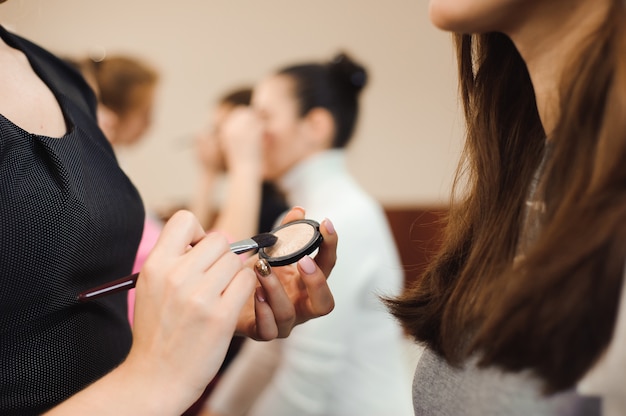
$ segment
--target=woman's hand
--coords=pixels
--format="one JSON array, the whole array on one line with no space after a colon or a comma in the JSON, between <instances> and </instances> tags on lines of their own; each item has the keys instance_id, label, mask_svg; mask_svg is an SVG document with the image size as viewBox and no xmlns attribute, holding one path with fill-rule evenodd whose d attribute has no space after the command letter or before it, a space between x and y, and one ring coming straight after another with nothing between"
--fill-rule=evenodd
<instances>
[{"instance_id":1,"label":"woman's hand","mask_svg":"<svg viewBox=\"0 0 626 416\"><path fill-rule=\"evenodd\" d=\"M125 361L109 373L51 410L47 415L64 415L181 414L197 400L222 363L242 309L252 296L257 282L254 272L244 266L240 257L232 253L225 238L215 233L206 235L195 216L187 211L179 211L166 223L155 246L144 265L137 283L132 347Z\"/></svg>"},{"instance_id":2,"label":"woman's hand","mask_svg":"<svg viewBox=\"0 0 626 416\"><path fill-rule=\"evenodd\" d=\"M51 415L181 414L196 401L221 365L235 329L255 339L264 340L287 336L295 325L330 312L335 305L326 280L335 263L337 238L329 221L323 221L321 229L324 239L315 262L307 258L300 260L297 267L289 266L277 268L264 276L259 273L258 280L252 269L243 265L240 257L232 253L225 238L216 233L206 235L195 216L187 211L179 211L166 223L156 244L145 263L137 284L132 348L125 361L108 374L46 413ZM295 208L286 216L285 223L304 217L304 210Z\"/></svg>"},{"instance_id":3,"label":"woman's hand","mask_svg":"<svg viewBox=\"0 0 626 416\"><path fill-rule=\"evenodd\" d=\"M236 330L241 334L257 340L268 340L287 337L294 326L313 318L325 315L331 312L334 307L334 300L326 280L335 264L336 259L337 235L330 220L324 220L319 228L324 239L314 260L307 256L298 261L297 265L293 265L271 268L271 272L267 275L255 267L258 280L260 284L256 289L254 299L250 300L240 315ZM294 208L283 218L283 224L305 218L305 213L302 208ZM254 264L257 259L256 255L248 261L249 265Z\"/></svg>"},{"instance_id":4,"label":"woman's hand","mask_svg":"<svg viewBox=\"0 0 626 416\"><path fill-rule=\"evenodd\" d=\"M203 172L208 172L212 174L222 173L225 169L225 163L224 156L218 136L218 132L213 127L212 131L208 129L197 134L195 138L195 148L197 157Z\"/></svg>"},{"instance_id":5,"label":"woman's hand","mask_svg":"<svg viewBox=\"0 0 626 416\"><path fill-rule=\"evenodd\" d=\"M144 266L137 284L133 344L126 363L151 381L165 381L171 386L168 395L188 396L191 404L220 368L242 308L253 293L256 283L255 275L250 269L244 268L241 259L230 251L228 243L224 237L216 233L206 235L194 216L187 211L179 211L165 225L159 239Z\"/></svg>"},{"instance_id":6,"label":"woman's hand","mask_svg":"<svg viewBox=\"0 0 626 416\"><path fill-rule=\"evenodd\" d=\"M249 175L253 174L255 177L260 177L261 173L263 158L263 125L261 120L255 111L251 107L239 106L232 110L228 116L224 121L220 131L219 140L221 149L224 153L225 163L230 174L242 170Z\"/></svg>"}]
</instances>

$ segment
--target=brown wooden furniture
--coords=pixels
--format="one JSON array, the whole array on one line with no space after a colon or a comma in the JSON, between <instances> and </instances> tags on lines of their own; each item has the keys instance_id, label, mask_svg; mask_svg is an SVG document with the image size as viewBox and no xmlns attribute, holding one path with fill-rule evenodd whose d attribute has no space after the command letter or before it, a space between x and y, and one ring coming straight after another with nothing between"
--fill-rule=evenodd
<instances>
[{"instance_id":1,"label":"brown wooden furniture","mask_svg":"<svg viewBox=\"0 0 626 416\"><path fill-rule=\"evenodd\" d=\"M385 211L394 236L405 272L405 285L408 285L422 274L428 262L432 257L434 252L439 248L444 221L447 210L445 206L385 206Z\"/></svg>"}]
</instances>

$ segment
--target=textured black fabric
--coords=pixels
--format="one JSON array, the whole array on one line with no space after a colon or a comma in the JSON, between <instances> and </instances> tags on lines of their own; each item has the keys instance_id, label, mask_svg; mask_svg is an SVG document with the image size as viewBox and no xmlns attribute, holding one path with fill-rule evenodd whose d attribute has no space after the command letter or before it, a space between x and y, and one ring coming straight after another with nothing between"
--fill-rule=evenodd
<instances>
[{"instance_id":1,"label":"textured black fabric","mask_svg":"<svg viewBox=\"0 0 626 416\"><path fill-rule=\"evenodd\" d=\"M55 95L64 113L68 131L62 138L52 138L29 134L0 114L0 415L22 415L39 414L108 372L125 358L131 343L131 334L127 319L126 294L113 295L85 304L78 303L75 298L79 292L130 273L143 228L144 209L136 189L119 167L111 147L97 126L95 115L95 97L78 73L44 50L0 27L0 36L10 45L25 52L34 69Z\"/></svg>"}]
</instances>

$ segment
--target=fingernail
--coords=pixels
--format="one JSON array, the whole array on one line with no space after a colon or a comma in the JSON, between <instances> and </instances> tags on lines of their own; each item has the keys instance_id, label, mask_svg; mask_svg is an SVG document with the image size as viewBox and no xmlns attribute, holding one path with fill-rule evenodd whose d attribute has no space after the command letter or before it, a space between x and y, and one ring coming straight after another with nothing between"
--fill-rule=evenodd
<instances>
[{"instance_id":1,"label":"fingernail","mask_svg":"<svg viewBox=\"0 0 626 416\"><path fill-rule=\"evenodd\" d=\"M271 268L267 260L263 259L260 259L256 262L254 267L256 271L260 276L265 277L269 276L271 273Z\"/></svg>"},{"instance_id":2,"label":"fingernail","mask_svg":"<svg viewBox=\"0 0 626 416\"><path fill-rule=\"evenodd\" d=\"M298 262L300 265L303 271L307 274L311 274L315 272L316 268L316 266L313 260L308 256L303 256Z\"/></svg>"},{"instance_id":3,"label":"fingernail","mask_svg":"<svg viewBox=\"0 0 626 416\"><path fill-rule=\"evenodd\" d=\"M294 210L298 210L302 212L304 214L306 213L305 209L303 207L299 206L295 206L291 209Z\"/></svg>"},{"instance_id":4,"label":"fingernail","mask_svg":"<svg viewBox=\"0 0 626 416\"><path fill-rule=\"evenodd\" d=\"M327 218L323 220L324 226L327 232L331 235L335 234L335 230L334 226L331 221Z\"/></svg>"},{"instance_id":5,"label":"fingernail","mask_svg":"<svg viewBox=\"0 0 626 416\"><path fill-rule=\"evenodd\" d=\"M255 291L255 295L257 300L260 302L265 302L265 297L263 291L264 290L260 287L257 287Z\"/></svg>"}]
</instances>

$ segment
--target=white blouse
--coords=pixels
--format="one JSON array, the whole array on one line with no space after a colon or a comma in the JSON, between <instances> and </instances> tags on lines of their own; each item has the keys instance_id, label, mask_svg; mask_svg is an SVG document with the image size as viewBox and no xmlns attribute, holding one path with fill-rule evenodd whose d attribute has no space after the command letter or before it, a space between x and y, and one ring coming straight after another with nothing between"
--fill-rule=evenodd
<instances>
[{"instance_id":1,"label":"white blouse","mask_svg":"<svg viewBox=\"0 0 626 416\"><path fill-rule=\"evenodd\" d=\"M413 415L409 370L406 358L406 339L399 325L382 304L378 296L399 294L403 284L403 272L393 238L381 206L361 189L347 171L343 150L330 150L313 156L290 171L280 182L290 204L305 207L308 218L320 221L327 217L332 221L339 236L337 261L328 282L335 299L335 308L329 315L312 320L295 328L288 338L269 342L247 341L220 381L209 399L208 407L219 415L282 416L364 416Z\"/></svg>"}]
</instances>

